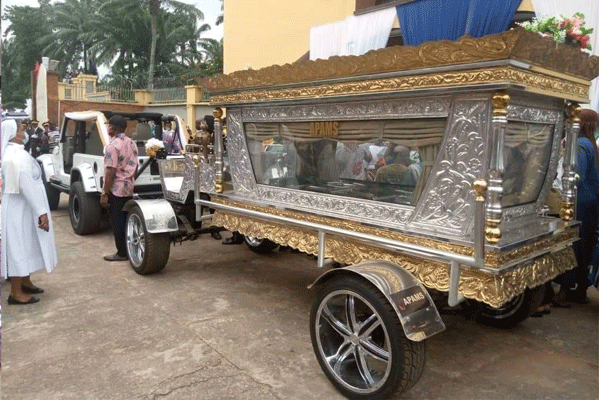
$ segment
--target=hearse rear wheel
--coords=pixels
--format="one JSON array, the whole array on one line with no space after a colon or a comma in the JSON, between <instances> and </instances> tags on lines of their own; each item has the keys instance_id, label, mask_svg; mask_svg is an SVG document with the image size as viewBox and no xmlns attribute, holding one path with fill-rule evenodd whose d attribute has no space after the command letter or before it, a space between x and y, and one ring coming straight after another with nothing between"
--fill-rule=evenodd
<instances>
[{"instance_id":1,"label":"hearse rear wheel","mask_svg":"<svg viewBox=\"0 0 600 400\"><path fill-rule=\"evenodd\" d=\"M145 220L139 207L135 206L129 212L127 217L126 232L126 240L128 257L131 265L135 272L141 275L145 275L158 272L164 268L169 258L171 241L169 233L149 233L145 225Z\"/></svg>"},{"instance_id":2,"label":"hearse rear wheel","mask_svg":"<svg viewBox=\"0 0 600 400\"><path fill-rule=\"evenodd\" d=\"M261 254L266 254L270 253L280 245L270 240L266 239L261 239L254 237L248 236L244 236L245 244L254 252Z\"/></svg>"},{"instance_id":3,"label":"hearse rear wheel","mask_svg":"<svg viewBox=\"0 0 600 400\"><path fill-rule=\"evenodd\" d=\"M522 293L510 300L499 308L493 308L489 305L472 300L465 300L464 307L471 312L475 313L476 320L480 323L498 328L507 329L514 327L527 318L540 306L543 300L545 292L545 286L541 285L533 289L528 288Z\"/></svg>"},{"instance_id":4,"label":"hearse rear wheel","mask_svg":"<svg viewBox=\"0 0 600 400\"><path fill-rule=\"evenodd\" d=\"M311 340L316 357L323 371L336 388L347 397L353 399L376 399L389 398L395 393L401 393L407 390L417 382L423 371L425 363L425 342L414 342L407 339L397 315L392 306L380 291L371 284L357 277L349 276L337 276L326 282L320 289L313 304L310 319Z\"/></svg>"}]
</instances>

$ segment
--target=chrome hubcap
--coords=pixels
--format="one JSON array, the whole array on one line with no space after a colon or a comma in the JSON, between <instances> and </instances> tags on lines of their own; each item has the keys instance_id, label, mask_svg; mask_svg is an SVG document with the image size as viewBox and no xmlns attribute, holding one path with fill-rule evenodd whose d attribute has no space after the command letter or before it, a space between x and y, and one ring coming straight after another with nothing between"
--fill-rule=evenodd
<instances>
[{"instance_id":1,"label":"chrome hubcap","mask_svg":"<svg viewBox=\"0 0 600 400\"><path fill-rule=\"evenodd\" d=\"M245 239L248 244L253 247L257 247L260 246L263 240L255 237L245 236Z\"/></svg>"},{"instance_id":2,"label":"chrome hubcap","mask_svg":"<svg viewBox=\"0 0 600 400\"><path fill-rule=\"evenodd\" d=\"M131 214L128 219L127 224L127 248L130 260L135 267L139 267L143 262L145 251L145 236L143 224L140 218L137 214Z\"/></svg>"},{"instance_id":3,"label":"chrome hubcap","mask_svg":"<svg viewBox=\"0 0 600 400\"><path fill-rule=\"evenodd\" d=\"M376 391L386 382L391 370L392 360L388 333L380 316L367 300L358 294L345 290L338 290L329 294L320 304L315 322L316 337L321 357L325 360L327 367L341 384L354 392L367 394Z\"/></svg>"}]
</instances>

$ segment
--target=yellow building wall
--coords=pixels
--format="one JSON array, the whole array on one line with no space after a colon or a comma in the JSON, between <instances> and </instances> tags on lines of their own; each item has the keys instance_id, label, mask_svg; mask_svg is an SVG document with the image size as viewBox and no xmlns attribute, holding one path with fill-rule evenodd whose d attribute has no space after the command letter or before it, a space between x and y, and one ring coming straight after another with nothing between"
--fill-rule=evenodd
<instances>
[{"instance_id":1,"label":"yellow building wall","mask_svg":"<svg viewBox=\"0 0 600 400\"><path fill-rule=\"evenodd\" d=\"M272 65L281 65L294 62L310 50L310 31L311 27L342 20L354 13L356 6L356 0L224 0L224 73L227 74L238 70L251 69L257 70ZM533 11L531 0L523 0L518 11ZM397 21L393 27L398 27Z\"/></svg>"},{"instance_id":2,"label":"yellow building wall","mask_svg":"<svg viewBox=\"0 0 600 400\"><path fill-rule=\"evenodd\" d=\"M224 73L230 73L239 70L251 68L256 70L270 65L292 63L309 51L310 45L310 28L316 26L344 19L354 13L356 0L225 0L224 5Z\"/></svg>"}]
</instances>

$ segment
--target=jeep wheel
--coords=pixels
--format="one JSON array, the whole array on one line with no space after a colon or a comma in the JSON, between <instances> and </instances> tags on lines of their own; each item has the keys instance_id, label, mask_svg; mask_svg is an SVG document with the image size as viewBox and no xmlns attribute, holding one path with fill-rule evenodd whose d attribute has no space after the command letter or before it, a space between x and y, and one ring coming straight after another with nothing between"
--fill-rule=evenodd
<instances>
[{"instance_id":1,"label":"jeep wheel","mask_svg":"<svg viewBox=\"0 0 600 400\"><path fill-rule=\"evenodd\" d=\"M46 179L45 173L44 172L43 167L40 163L40 168L42 168L42 178L50 210L57 210L60 200L60 196L61 192L57 189L52 186Z\"/></svg>"},{"instance_id":2,"label":"jeep wheel","mask_svg":"<svg viewBox=\"0 0 600 400\"><path fill-rule=\"evenodd\" d=\"M139 207L135 206L129 212L127 217L126 232L126 241L128 257L131 265L135 272L141 275L145 275L158 272L164 268L169 258L171 241L169 233L149 233L147 230L144 217Z\"/></svg>"},{"instance_id":3,"label":"jeep wheel","mask_svg":"<svg viewBox=\"0 0 600 400\"><path fill-rule=\"evenodd\" d=\"M83 186L82 182L78 181L71 186L69 197L69 210L70 220L74 231L80 235L86 235L99 231L101 223L102 209L100 205L98 197L91 193L86 193Z\"/></svg>"}]
</instances>

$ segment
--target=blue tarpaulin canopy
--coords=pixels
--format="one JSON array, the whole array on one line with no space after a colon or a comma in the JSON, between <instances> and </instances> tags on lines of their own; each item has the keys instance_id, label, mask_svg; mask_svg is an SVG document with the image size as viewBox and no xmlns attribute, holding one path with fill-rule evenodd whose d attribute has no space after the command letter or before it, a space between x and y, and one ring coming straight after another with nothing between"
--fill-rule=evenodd
<instances>
[{"instance_id":1,"label":"blue tarpaulin canopy","mask_svg":"<svg viewBox=\"0 0 600 400\"><path fill-rule=\"evenodd\" d=\"M490 34L500 33L508 29L510 23L518 7L522 0L419 0L397 6L397 11L400 28L405 44L416 45L429 41L442 40L455 40L463 36L481 37Z\"/></svg>"}]
</instances>

